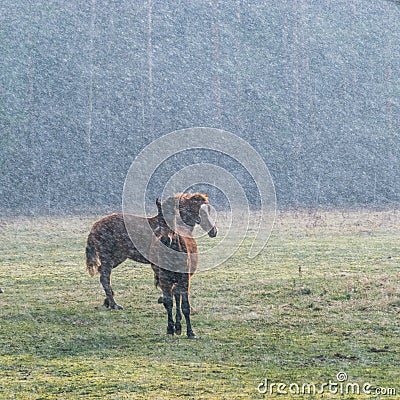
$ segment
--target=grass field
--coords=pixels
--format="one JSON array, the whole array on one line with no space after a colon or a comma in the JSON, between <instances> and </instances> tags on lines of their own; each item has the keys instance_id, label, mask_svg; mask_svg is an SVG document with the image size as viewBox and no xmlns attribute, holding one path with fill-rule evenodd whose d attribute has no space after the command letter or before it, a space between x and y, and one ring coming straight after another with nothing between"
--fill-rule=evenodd
<instances>
[{"instance_id":1,"label":"grass field","mask_svg":"<svg viewBox=\"0 0 400 400\"><path fill-rule=\"evenodd\" d=\"M193 327L199 338L195 340L165 336L166 318L164 307L156 302L160 293L154 288L151 268L126 262L113 272L113 281L117 301L126 308L122 311L110 311L101 307L104 297L98 278L90 278L85 271L84 250L87 233L96 217L72 218L0 219L0 319L0 399L261 399L265 398L326 399L340 398L365 399L397 399L400 392L400 259L399 245L400 212L355 212L281 212L269 242L261 255L251 260L246 257L249 243L245 242L239 251L220 267L195 275L192 282ZM340 394L340 386L324 387L324 394L313 393L313 384L319 392L322 384L338 383L338 372L345 372L349 377L344 383L359 384L361 394ZM286 383L285 394L280 396L272 383ZM304 394L293 394L305 384Z\"/></svg>"}]
</instances>

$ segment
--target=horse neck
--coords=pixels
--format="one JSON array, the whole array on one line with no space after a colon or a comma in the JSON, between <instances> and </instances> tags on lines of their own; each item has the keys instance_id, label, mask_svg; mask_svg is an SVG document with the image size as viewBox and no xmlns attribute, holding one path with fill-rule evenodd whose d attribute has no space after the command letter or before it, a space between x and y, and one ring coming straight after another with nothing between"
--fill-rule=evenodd
<instances>
[{"instance_id":1,"label":"horse neck","mask_svg":"<svg viewBox=\"0 0 400 400\"><path fill-rule=\"evenodd\" d=\"M193 235L194 226L192 227L186 225L176 224L175 223L174 229L177 234L183 236L188 237L192 237Z\"/></svg>"}]
</instances>

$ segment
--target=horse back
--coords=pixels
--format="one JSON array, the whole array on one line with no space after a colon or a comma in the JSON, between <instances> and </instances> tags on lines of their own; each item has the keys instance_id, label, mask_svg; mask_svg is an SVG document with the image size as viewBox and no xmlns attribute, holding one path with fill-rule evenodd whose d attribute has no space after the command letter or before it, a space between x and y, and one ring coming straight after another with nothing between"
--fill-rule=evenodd
<instances>
[{"instance_id":1,"label":"horse back","mask_svg":"<svg viewBox=\"0 0 400 400\"><path fill-rule=\"evenodd\" d=\"M154 231L158 225L156 216L148 218L132 215L124 215L120 213L114 213L107 216L96 222L93 226L91 232L95 239L98 253L100 259L111 263L115 266L122 262L128 258L143 263L148 263L147 258L148 254L143 254L137 250L128 233L125 223L126 221L136 229L129 231L141 236L134 240L145 240L150 246L151 240L151 233L146 235L142 232L149 232L144 227L150 225L151 230Z\"/></svg>"}]
</instances>

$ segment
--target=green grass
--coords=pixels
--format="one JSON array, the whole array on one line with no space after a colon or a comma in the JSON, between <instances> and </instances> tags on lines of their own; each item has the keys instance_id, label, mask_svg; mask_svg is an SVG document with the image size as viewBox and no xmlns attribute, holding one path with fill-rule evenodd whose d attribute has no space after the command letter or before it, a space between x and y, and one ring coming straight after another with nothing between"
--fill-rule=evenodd
<instances>
[{"instance_id":1,"label":"green grass","mask_svg":"<svg viewBox=\"0 0 400 400\"><path fill-rule=\"evenodd\" d=\"M269 382L319 385L336 380L336 374L341 371L348 373L348 382L395 389L400 394L400 265L399 240L400 214L396 212L317 212L286 212L279 214L272 236L262 254L252 260L247 258L248 242L220 267L194 275L192 282L193 327L199 338L194 341L181 337L166 337L166 310L156 302L160 293L154 288L151 268L127 261L113 272L113 283L117 301L126 308L122 311L109 311L101 306L104 296L98 278L90 278L85 271L84 250L87 233L96 218L4 219L0 221L0 287L5 291L0 296L0 399L233 399L290 398L290 395L261 395L256 388L266 377ZM348 395L331 394L326 390L324 395L291 395L295 399L321 398L388 399L396 396ZM212 239L203 238L203 246L212 245Z\"/></svg>"}]
</instances>

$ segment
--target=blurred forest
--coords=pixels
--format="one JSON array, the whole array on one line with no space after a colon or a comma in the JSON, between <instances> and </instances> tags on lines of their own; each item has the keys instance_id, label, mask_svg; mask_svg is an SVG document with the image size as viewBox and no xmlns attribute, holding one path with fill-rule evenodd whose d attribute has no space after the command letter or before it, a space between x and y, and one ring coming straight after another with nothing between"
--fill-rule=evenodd
<instances>
[{"instance_id":1,"label":"blurred forest","mask_svg":"<svg viewBox=\"0 0 400 400\"><path fill-rule=\"evenodd\" d=\"M125 175L135 156L151 141L174 130L195 126L206 126L228 130L246 140L260 152L274 178L279 208L326 207L375 207L396 208L400 203L400 4L394 1L340 0L281 0L277 1L227 0L65 1L2 0L0 7L0 209L2 214L59 214L67 211L84 212L101 209L119 210ZM219 155L211 154L211 161L218 163ZM182 165L192 161L189 156L180 161ZM156 198L158 189L149 187ZM172 171L163 170L168 178Z\"/></svg>"}]
</instances>

